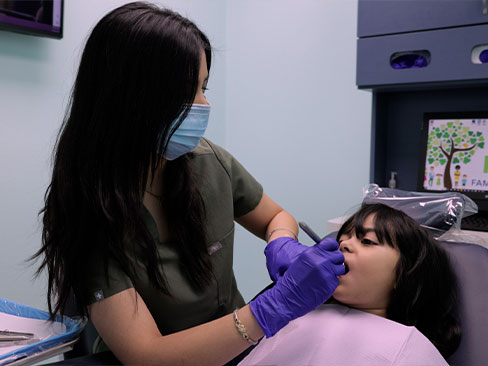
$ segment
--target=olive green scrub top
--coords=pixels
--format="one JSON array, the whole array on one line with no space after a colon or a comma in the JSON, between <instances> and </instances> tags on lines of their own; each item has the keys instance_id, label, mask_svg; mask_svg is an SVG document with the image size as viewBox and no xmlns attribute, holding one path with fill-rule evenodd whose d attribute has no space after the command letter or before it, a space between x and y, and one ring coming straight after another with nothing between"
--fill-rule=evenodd
<instances>
[{"instance_id":1,"label":"olive green scrub top","mask_svg":"<svg viewBox=\"0 0 488 366\"><path fill-rule=\"evenodd\" d=\"M180 270L178 254L170 243L160 242L157 226L149 211L143 206L143 217L149 231L157 244L161 265L172 296L166 295L153 286L148 277L142 259L138 259L137 269L138 277L133 283L117 264L110 262L108 268L109 282L106 281L103 266L95 257L89 266L91 275L87 280L87 288L90 304L108 297L129 288L135 288L144 301L152 315L160 331L164 335L183 330L213 320L230 313L236 308L245 305L244 301L237 288L233 267L234 218L244 215L254 209L261 200L263 192L262 186L253 178L235 158L222 148L203 138L198 147L190 153L192 168L199 186L205 206L206 216L207 246L213 266L214 278L210 286L202 292L195 291ZM108 349L99 339L93 349L98 352Z\"/></svg>"}]
</instances>

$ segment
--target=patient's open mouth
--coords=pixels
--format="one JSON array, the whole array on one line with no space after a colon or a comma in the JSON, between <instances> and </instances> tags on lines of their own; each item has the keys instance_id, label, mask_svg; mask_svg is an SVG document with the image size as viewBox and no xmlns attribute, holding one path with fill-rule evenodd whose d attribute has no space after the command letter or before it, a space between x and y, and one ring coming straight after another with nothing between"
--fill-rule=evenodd
<instances>
[{"instance_id":1,"label":"patient's open mouth","mask_svg":"<svg viewBox=\"0 0 488 366\"><path fill-rule=\"evenodd\" d=\"M345 273L346 275L349 271L349 268L347 264L345 262L344 264L345 269Z\"/></svg>"}]
</instances>

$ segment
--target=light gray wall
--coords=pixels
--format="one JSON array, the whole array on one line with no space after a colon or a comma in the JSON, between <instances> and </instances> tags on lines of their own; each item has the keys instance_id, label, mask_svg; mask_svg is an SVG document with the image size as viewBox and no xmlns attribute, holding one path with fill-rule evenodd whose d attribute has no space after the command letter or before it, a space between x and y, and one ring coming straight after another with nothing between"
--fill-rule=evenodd
<instances>
[{"instance_id":1,"label":"light gray wall","mask_svg":"<svg viewBox=\"0 0 488 366\"><path fill-rule=\"evenodd\" d=\"M355 77L357 1L346 0L248 0L231 2L227 8L226 91L226 143L228 148L253 174L263 185L266 193L300 220L307 222L319 235L326 235L326 220L345 214L361 201L361 189L369 180L371 93L356 90ZM247 301L270 281L265 268L264 243L238 227L236 238L235 268L239 286ZM299 237L303 243L313 243L301 232Z\"/></svg>"},{"instance_id":2,"label":"light gray wall","mask_svg":"<svg viewBox=\"0 0 488 366\"><path fill-rule=\"evenodd\" d=\"M263 185L267 193L300 220L305 220L321 234L325 234L325 224L328 219L343 214L360 201L362 186L368 182L370 117L371 95L355 89L356 0L180 0L162 1L152 1L173 8L196 22L209 37L216 51L207 95L213 107L207 137L231 151ZM61 121L84 41L93 25L108 11L128 1L124 0L65 0L65 35L61 41L0 31L0 203L0 297L45 309L45 278L32 282L33 267L24 264L24 260L36 251L40 244L40 224L37 216L50 176L50 159L55 138ZM262 252L264 243L238 227L236 238L235 268L238 282L247 301L269 282ZM309 239L299 234L304 243L310 243Z\"/></svg>"}]
</instances>

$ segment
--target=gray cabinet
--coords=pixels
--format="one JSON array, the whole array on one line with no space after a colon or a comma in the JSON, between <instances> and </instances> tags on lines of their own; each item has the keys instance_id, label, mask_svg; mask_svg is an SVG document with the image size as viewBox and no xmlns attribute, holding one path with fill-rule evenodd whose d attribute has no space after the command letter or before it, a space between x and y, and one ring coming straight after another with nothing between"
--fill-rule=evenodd
<instances>
[{"instance_id":1,"label":"gray cabinet","mask_svg":"<svg viewBox=\"0 0 488 366\"><path fill-rule=\"evenodd\" d=\"M418 86L435 83L458 85L479 84L488 81L488 64L482 57L488 57L488 0L358 0L357 84L359 88L382 89ZM408 58L419 62L414 67L403 61Z\"/></svg>"},{"instance_id":2,"label":"gray cabinet","mask_svg":"<svg viewBox=\"0 0 488 366\"><path fill-rule=\"evenodd\" d=\"M358 37L365 37L419 31L488 23L488 2L485 0L358 0L358 11L360 15L358 19Z\"/></svg>"},{"instance_id":3,"label":"gray cabinet","mask_svg":"<svg viewBox=\"0 0 488 366\"><path fill-rule=\"evenodd\" d=\"M488 24L475 26L399 34L384 36L360 38L357 44L357 85L363 88L371 88L392 85L421 83L470 81L475 82L481 79L488 80L488 63L475 63L472 57L473 51L477 46L484 45L488 48ZM395 54L424 51L428 58L428 65L420 68L395 69L392 64Z\"/></svg>"}]
</instances>

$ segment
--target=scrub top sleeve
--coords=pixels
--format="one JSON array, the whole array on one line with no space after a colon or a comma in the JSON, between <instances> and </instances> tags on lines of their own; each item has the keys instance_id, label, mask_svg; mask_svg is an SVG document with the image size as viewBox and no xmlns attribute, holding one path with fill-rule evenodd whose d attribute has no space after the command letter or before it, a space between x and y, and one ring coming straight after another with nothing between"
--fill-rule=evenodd
<instances>
[{"instance_id":1,"label":"scrub top sleeve","mask_svg":"<svg viewBox=\"0 0 488 366\"><path fill-rule=\"evenodd\" d=\"M263 188L261 185L231 154L221 147L207 140L207 141L214 152L217 158L229 176L232 185L232 189L234 206L234 217L239 217L248 213L257 207L263 196Z\"/></svg>"},{"instance_id":2,"label":"scrub top sleeve","mask_svg":"<svg viewBox=\"0 0 488 366\"><path fill-rule=\"evenodd\" d=\"M102 300L134 286L131 280L115 261L109 260L107 272L104 271L105 266L103 265L102 261L99 257L93 259L88 265L87 277L84 296L86 305L89 305Z\"/></svg>"}]
</instances>

